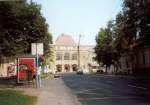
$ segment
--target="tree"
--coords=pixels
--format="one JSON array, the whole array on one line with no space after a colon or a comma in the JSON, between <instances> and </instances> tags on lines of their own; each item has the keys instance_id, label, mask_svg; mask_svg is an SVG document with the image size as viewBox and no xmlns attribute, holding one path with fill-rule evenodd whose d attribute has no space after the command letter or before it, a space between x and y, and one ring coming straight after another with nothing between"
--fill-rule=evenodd
<instances>
[{"instance_id":1,"label":"tree","mask_svg":"<svg viewBox=\"0 0 150 105\"><path fill-rule=\"evenodd\" d=\"M112 20L108 21L107 26L104 30L104 28L100 29L100 30L96 38L96 43L97 43L95 48L96 56L97 54L96 59L99 63L101 62L106 65L106 68L110 66L111 64L114 65L114 69L116 73L118 70L118 66L120 66L120 64L119 60L121 56L121 53L127 50L128 48L128 44L123 31L124 23L125 16L124 16L123 12L119 12L121 13L117 13L119 14L117 15L115 20ZM107 72L107 69L106 70Z\"/></svg>"},{"instance_id":2,"label":"tree","mask_svg":"<svg viewBox=\"0 0 150 105\"><path fill-rule=\"evenodd\" d=\"M95 51L96 55L95 59L97 60L99 64L102 63L105 65L106 65L106 74L107 72L107 68L110 67L111 63L112 65L112 53L113 55L112 48L112 40L113 42L112 33L113 35L112 31L113 21L109 21L106 28L101 28L97 36L96 37L96 44Z\"/></svg>"},{"instance_id":3,"label":"tree","mask_svg":"<svg viewBox=\"0 0 150 105\"><path fill-rule=\"evenodd\" d=\"M114 23L113 30L113 39L114 37L113 44L113 51L114 49L113 58L113 63L115 72L118 72L118 69L120 65L120 61L119 60L121 56L121 53L127 52L129 46L128 45L127 40L123 31L124 24L125 20L125 17L122 11L120 11L117 15Z\"/></svg>"},{"instance_id":4,"label":"tree","mask_svg":"<svg viewBox=\"0 0 150 105\"><path fill-rule=\"evenodd\" d=\"M99 63L101 62L107 66L111 65L109 64L114 64L115 67L116 65L116 72L118 71L119 61L120 58L122 53L126 53L129 54L129 52L138 53L140 46L142 49L144 45L144 47L150 46L150 41L149 43L150 37L150 1L148 0L124 0L123 10L118 13L115 20L109 21L107 27L101 29L96 37L96 45L95 49L96 55L96 59ZM137 44L138 42L138 49L131 49L131 45L136 42Z\"/></svg>"},{"instance_id":5,"label":"tree","mask_svg":"<svg viewBox=\"0 0 150 105\"><path fill-rule=\"evenodd\" d=\"M123 12L124 12L126 18L125 19L124 30L123 28L125 35L126 33L126 37L129 39L129 43L132 43L132 40L135 39L140 39L143 44L145 44L149 45L150 33L150 8L149 4L150 6L150 1L148 0L124 0Z\"/></svg>"},{"instance_id":6,"label":"tree","mask_svg":"<svg viewBox=\"0 0 150 105\"><path fill-rule=\"evenodd\" d=\"M44 54L46 57L50 53L49 48L49 44L52 43L52 38L51 34L48 33L48 26L45 19L41 14L40 9L41 11L41 6L33 2L28 3L26 0L19 0L15 1L4 1L0 2L0 31L0 38L1 36L0 43L1 47L0 52L1 58L3 57L7 57L14 56L20 54L29 53L30 51L31 43L34 43L39 42L44 43Z\"/></svg>"}]
</instances>

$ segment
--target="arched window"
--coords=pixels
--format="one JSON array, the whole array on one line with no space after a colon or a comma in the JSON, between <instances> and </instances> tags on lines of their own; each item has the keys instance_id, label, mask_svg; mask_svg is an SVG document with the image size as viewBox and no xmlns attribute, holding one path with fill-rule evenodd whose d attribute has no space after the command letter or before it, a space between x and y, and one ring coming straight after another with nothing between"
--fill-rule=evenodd
<instances>
[{"instance_id":1,"label":"arched window","mask_svg":"<svg viewBox=\"0 0 150 105\"><path fill-rule=\"evenodd\" d=\"M72 70L75 71L77 71L77 64L73 64L72 66Z\"/></svg>"},{"instance_id":2,"label":"arched window","mask_svg":"<svg viewBox=\"0 0 150 105\"><path fill-rule=\"evenodd\" d=\"M73 53L72 56L72 60L77 60L77 53Z\"/></svg>"},{"instance_id":3,"label":"arched window","mask_svg":"<svg viewBox=\"0 0 150 105\"><path fill-rule=\"evenodd\" d=\"M56 60L62 60L62 54L58 53L56 55Z\"/></svg>"},{"instance_id":4,"label":"arched window","mask_svg":"<svg viewBox=\"0 0 150 105\"><path fill-rule=\"evenodd\" d=\"M69 53L65 53L64 56L64 60L69 60L70 58L70 57Z\"/></svg>"},{"instance_id":5,"label":"arched window","mask_svg":"<svg viewBox=\"0 0 150 105\"><path fill-rule=\"evenodd\" d=\"M58 64L56 66L58 72L61 72L62 70L62 65Z\"/></svg>"}]
</instances>

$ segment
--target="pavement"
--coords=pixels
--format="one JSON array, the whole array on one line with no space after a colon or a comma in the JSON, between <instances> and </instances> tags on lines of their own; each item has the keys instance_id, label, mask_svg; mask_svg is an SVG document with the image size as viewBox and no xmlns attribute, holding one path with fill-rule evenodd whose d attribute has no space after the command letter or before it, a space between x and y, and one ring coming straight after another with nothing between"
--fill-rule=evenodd
<instances>
[{"instance_id":1,"label":"pavement","mask_svg":"<svg viewBox=\"0 0 150 105\"><path fill-rule=\"evenodd\" d=\"M64 83L64 82L61 77L53 78L53 76L47 78L42 80L42 84L41 88L36 88L36 86L35 84L31 85L33 84L16 85L14 89L14 84L16 81L15 79L7 78L0 78L0 87L5 87L9 89L9 88L11 89L24 91L24 95L25 94L32 96L37 96L37 101L36 105L82 105L78 100L77 98L72 92ZM8 85L11 84L10 86Z\"/></svg>"},{"instance_id":2,"label":"pavement","mask_svg":"<svg viewBox=\"0 0 150 105\"><path fill-rule=\"evenodd\" d=\"M125 76L106 75L83 75L69 74L65 74L63 75L62 76L62 80L63 79L65 83L72 91L78 98L78 99L82 104L83 105L150 105L150 78L141 77Z\"/></svg>"},{"instance_id":3,"label":"pavement","mask_svg":"<svg viewBox=\"0 0 150 105\"><path fill-rule=\"evenodd\" d=\"M81 105L79 101L78 101L76 96L74 95L73 94L67 86L66 88L66 86L62 80L63 79L59 78L57 79L47 80L43 80L42 82L42 86L39 90L38 88L39 92L37 105Z\"/></svg>"}]
</instances>

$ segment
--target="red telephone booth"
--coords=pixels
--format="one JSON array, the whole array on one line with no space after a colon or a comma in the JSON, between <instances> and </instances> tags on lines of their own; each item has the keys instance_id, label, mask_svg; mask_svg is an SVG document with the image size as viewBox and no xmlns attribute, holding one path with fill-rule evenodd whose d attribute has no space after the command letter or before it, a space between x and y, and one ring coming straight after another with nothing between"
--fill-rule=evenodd
<instances>
[{"instance_id":1,"label":"red telephone booth","mask_svg":"<svg viewBox=\"0 0 150 105\"><path fill-rule=\"evenodd\" d=\"M35 78L36 68L36 58L34 57L19 57L17 60L17 77L18 83L22 83L32 81L33 78Z\"/></svg>"}]
</instances>

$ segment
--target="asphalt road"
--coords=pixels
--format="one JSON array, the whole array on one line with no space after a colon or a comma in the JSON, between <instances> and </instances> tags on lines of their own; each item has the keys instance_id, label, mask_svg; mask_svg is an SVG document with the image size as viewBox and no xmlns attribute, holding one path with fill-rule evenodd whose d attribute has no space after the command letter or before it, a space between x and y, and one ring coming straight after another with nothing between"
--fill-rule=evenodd
<instances>
[{"instance_id":1,"label":"asphalt road","mask_svg":"<svg viewBox=\"0 0 150 105\"><path fill-rule=\"evenodd\" d=\"M150 105L150 79L147 78L126 76L120 76L102 75L84 75L68 74L64 74L63 73L62 78L66 84L73 92L78 98L80 102L84 105Z\"/></svg>"}]
</instances>

